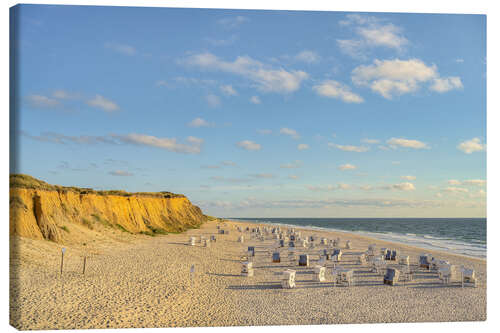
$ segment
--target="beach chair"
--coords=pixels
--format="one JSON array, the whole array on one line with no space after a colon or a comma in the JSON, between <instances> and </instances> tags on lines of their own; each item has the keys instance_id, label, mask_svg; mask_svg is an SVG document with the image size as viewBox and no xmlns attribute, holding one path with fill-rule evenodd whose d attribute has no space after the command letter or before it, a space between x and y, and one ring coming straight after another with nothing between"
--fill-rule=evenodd
<instances>
[{"instance_id":1,"label":"beach chair","mask_svg":"<svg viewBox=\"0 0 500 333\"><path fill-rule=\"evenodd\" d=\"M306 248L308 244L307 240L306 239L302 239L302 247Z\"/></svg>"},{"instance_id":2,"label":"beach chair","mask_svg":"<svg viewBox=\"0 0 500 333\"><path fill-rule=\"evenodd\" d=\"M424 268L428 270L430 269L430 265L429 256L426 254L419 256L419 266L420 268Z\"/></svg>"},{"instance_id":3,"label":"beach chair","mask_svg":"<svg viewBox=\"0 0 500 333\"><path fill-rule=\"evenodd\" d=\"M366 263L366 255L367 254L363 253L359 255L358 258L358 264L363 265L367 264Z\"/></svg>"},{"instance_id":4,"label":"beach chair","mask_svg":"<svg viewBox=\"0 0 500 333\"><path fill-rule=\"evenodd\" d=\"M251 257L255 256L255 248L252 246L248 246L247 251L248 255Z\"/></svg>"},{"instance_id":5,"label":"beach chair","mask_svg":"<svg viewBox=\"0 0 500 333\"><path fill-rule=\"evenodd\" d=\"M281 259L280 261L280 253L278 252L274 252L272 255L272 262L275 263L280 263Z\"/></svg>"},{"instance_id":6,"label":"beach chair","mask_svg":"<svg viewBox=\"0 0 500 333\"><path fill-rule=\"evenodd\" d=\"M290 235L290 241L295 241L296 239L295 235Z\"/></svg>"},{"instance_id":7,"label":"beach chair","mask_svg":"<svg viewBox=\"0 0 500 333\"><path fill-rule=\"evenodd\" d=\"M203 239L203 246L206 247L210 247L210 241L206 239Z\"/></svg>"},{"instance_id":8,"label":"beach chair","mask_svg":"<svg viewBox=\"0 0 500 333\"><path fill-rule=\"evenodd\" d=\"M462 286L463 288L464 284L471 284L475 287L477 287L477 280L474 269L472 269L466 268L462 266L461 268L462 274Z\"/></svg>"},{"instance_id":9,"label":"beach chair","mask_svg":"<svg viewBox=\"0 0 500 333\"><path fill-rule=\"evenodd\" d=\"M326 268L323 266L318 265L314 267L315 279L318 282L322 282L326 280L325 277Z\"/></svg>"},{"instance_id":10,"label":"beach chair","mask_svg":"<svg viewBox=\"0 0 500 333\"><path fill-rule=\"evenodd\" d=\"M299 266L304 266L308 267L309 265L309 255L307 254L303 254L299 256L299 263L298 261Z\"/></svg>"},{"instance_id":11,"label":"beach chair","mask_svg":"<svg viewBox=\"0 0 500 333\"><path fill-rule=\"evenodd\" d=\"M399 264L405 266L409 266L410 264L410 260L409 256L401 256L399 259Z\"/></svg>"},{"instance_id":12,"label":"beach chair","mask_svg":"<svg viewBox=\"0 0 500 333\"><path fill-rule=\"evenodd\" d=\"M351 249L351 244L350 240L347 240L346 243L345 248L347 249Z\"/></svg>"},{"instance_id":13,"label":"beach chair","mask_svg":"<svg viewBox=\"0 0 500 333\"><path fill-rule=\"evenodd\" d=\"M340 249L337 248L333 250L332 255L332 260L336 262L339 262L341 260L342 252Z\"/></svg>"},{"instance_id":14,"label":"beach chair","mask_svg":"<svg viewBox=\"0 0 500 333\"><path fill-rule=\"evenodd\" d=\"M242 267L241 274L246 277L250 277L254 276L253 263L248 261L242 263Z\"/></svg>"},{"instance_id":15,"label":"beach chair","mask_svg":"<svg viewBox=\"0 0 500 333\"><path fill-rule=\"evenodd\" d=\"M280 239L279 242L279 247L284 247L285 243L283 239Z\"/></svg>"},{"instance_id":16,"label":"beach chair","mask_svg":"<svg viewBox=\"0 0 500 333\"><path fill-rule=\"evenodd\" d=\"M367 251L366 252L367 256L374 256L375 254L376 249L376 245L374 244L370 244L368 247Z\"/></svg>"},{"instance_id":17,"label":"beach chair","mask_svg":"<svg viewBox=\"0 0 500 333\"><path fill-rule=\"evenodd\" d=\"M294 248L295 246L295 242L294 241L290 241L288 244L289 249L290 248Z\"/></svg>"},{"instance_id":18,"label":"beach chair","mask_svg":"<svg viewBox=\"0 0 500 333\"><path fill-rule=\"evenodd\" d=\"M326 257L326 260L329 260L330 258L330 254L329 254L327 249L322 250L322 253L320 253L321 256L321 254Z\"/></svg>"},{"instance_id":19,"label":"beach chair","mask_svg":"<svg viewBox=\"0 0 500 333\"><path fill-rule=\"evenodd\" d=\"M383 256L385 256L385 260L391 260L391 251L390 249L386 249L385 255Z\"/></svg>"},{"instance_id":20,"label":"beach chair","mask_svg":"<svg viewBox=\"0 0 500 333\"><path fill-rule=\"evenodd\" d=\"M244 241L244 236L242 235L238 237L238 242L243 243Z\"/></svg>"},{"instance_id":21,"label":"beach chair","mask_svg":"<svg viewBox=\"0 0 500 333\"><path fill-rule=\"evenodd\" d=\"M309 236L309 242L314 242L315 239L314 236Z\"/></svg>"},{"instance_id":22,"label":"beach chair","mask_svg":"<svg viewBox=\"0 0 500 333\"><path fill-rule=\"evenodd\" d=\"M295 287L295 279L296 271L288 269L282 273L282 279L281 284L282 288L287 289L291 289Z\"/></svg>"},{"instance_id":23,"label":"beach chair","mask_svg":"<svg viewBox=\"0 0 500 333\"><path fill-rule=\"evenodd\" d=\"M376 273L377 274L382 275L385 273L386 267L386 262L382 259L377 257L373 259L372 266L372 272Z\"/></svg>"},{"instance_id":24,"label":"beach chair","mask_svg":"<svg viewBox=\"0 0 500 333\"><path fill-rule=\"evenodd\" d=\"M224 230L223 229L219 229L218 232L218 234L224 234Z\"/></svg>"},{"instance_id":25,"label":"beach chair","mask_svg":"<svg viewBox=\"0 0 500 333\"><path fill-rule=\"evenodd\" d=\"M328 240L326 238L322 238L321 241L321 245L327 246L328 244Z\"/></svg>"},{"instance_id":26,"label":"beach chair","mask_svg":"<svg viewBox=\"0 0 500 333\"><path fill-rule=\"evenodd\" d=\"M333 239L332 246L335 247L339 246L339 242L335 239L334 241Z\"/></svg>"},{"instance_id":27,"label":"beach chair","mask_svg":"<svg viewBox=\"0 0 500 333\"><path fill-rule=\"evenodd\" d=\"M339 266L339 267L332 269L332 273L334 280L335 285L339 285L337 284L351 286L353 283L353 270L345 269Z\"/></svg>"},{"instance_id":28,"label":"beach chair","mask_svg":"<svg viewBox=\"0 0 500 333\"><path fill-rule=\"evenodd\" d=\"M211 235L210 238L211 242L216 242L216 236L215 235Z\"/></svg>"},{"instance_id":29,"label":"beach chair","mask_svg":"<svg viewBox=\"0 0 500 333\"><path fill-rule=\"evenodd\" d=\"M196 242L196 237L190 237L190 244L191 246L195 246Z\"/></svg>"},{"instance_id":30,"label":"beach chair","mask_svg":"<svg viewBox=\"0 0 500 333\"><path fill-rule=\"evenodd\" d=\"M391 261L396 261L397 257L397 252L396 250L392 250L390 258Z\"/></svg>"},{"instance_id":31,"label":"beach chair","mask_svg":"<svg viewBox=\"0 0 500 333\"><path fill-rule=\"evenodd\" d=\"M322 266L326 266L326 260L327 262L326 256L322 255L320 255L320 257L318 261L318 265Z\"/></svg>"},{"instance_id":32,"label":"beach chair","mask_svg":"<svg viewBox=\"0 0 500 333\"><path fill-rule=\"evenodd\" d=\"M275 233L273 233L273 239L278 240L279 239L279 235Z\"/></svg>"},{"instance_id":33,"label":"beach chair","mask_svg":"<svg viewBox=\"0 0 500 333\"><path fill-rule=\"evenodd\" d=\"M296 257L294 249L292 248L293 249L289 249L288 256L289 263L290 262L294 262L296 261Z\"/></svg>"},{"instance_id":34,"label":"beach chair","mask_svg":"<svg viewBox=\"0 0 500 333\"><path fill-rule=\"evenodd\" d=\"M463 285L463 280L462 276L463 274L460 268L456 265L445 265L438 268L438 277L443 283L448 285L454 282L460 281Z\"/></svg>"},{"instance_id":35,"label":"beach chair","mask_svg":"<svg viewBox=\"0 0 500 333\"><path fill-rule=\"evenodd\" d=\"M387 268L384 277L383 283L388 285L392 285L392 286L396 285L399 279L399 276L400 274L398 270L394 268Z\"/></svg>"}]
</instances>

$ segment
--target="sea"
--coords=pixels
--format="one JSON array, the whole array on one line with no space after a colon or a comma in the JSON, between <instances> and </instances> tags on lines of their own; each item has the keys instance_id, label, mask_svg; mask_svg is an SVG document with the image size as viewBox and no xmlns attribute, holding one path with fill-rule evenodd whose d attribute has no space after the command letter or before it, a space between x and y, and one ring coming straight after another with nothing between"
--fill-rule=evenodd
<instances>
[{"instance_id":1,"label":"sea","mask_svg":"<svg viewBox=\"0 0 500 333\"><path fill-rule=\"evenodd\" d=\"M434 250L441 250L471 257L486 259L486 231L487 227L486 218L229 218L227 219L267 224L274 224L291 227L300 227L318 230L348 232L383 240Z\"/></svg>"}]
</instances>

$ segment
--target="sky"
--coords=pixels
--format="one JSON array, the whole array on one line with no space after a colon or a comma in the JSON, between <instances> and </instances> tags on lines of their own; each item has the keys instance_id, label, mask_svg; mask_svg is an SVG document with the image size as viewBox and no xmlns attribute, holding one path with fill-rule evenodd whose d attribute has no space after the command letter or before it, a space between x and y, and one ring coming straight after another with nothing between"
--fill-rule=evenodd
<instances>
[{"instance_id":1,"label":"sky","mask_svg":"<svg viewBox=\"0 0 500 333\"><path fill-rule=\"evenodd\" d=\"M486 211L486 16L482 15L408 14L335 12L279 11L24 5L15 7L16 101L18 116L19 157L14 172L25 173L53 184L133 191L168 191L184 194L208 215L227 217L485 217Z\"/></svg>"}]
</instances>

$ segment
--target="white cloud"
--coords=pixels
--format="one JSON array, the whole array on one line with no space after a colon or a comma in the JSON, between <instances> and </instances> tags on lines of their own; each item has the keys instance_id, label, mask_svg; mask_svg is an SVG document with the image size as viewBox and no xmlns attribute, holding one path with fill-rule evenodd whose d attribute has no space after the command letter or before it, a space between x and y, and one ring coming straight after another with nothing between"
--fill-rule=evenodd
<instances>
[{"instance_id":1,"label":"white cloud","mask_svg":"<svg viewBox=\"0 0 500 333\"><path fill-rule=\"evenodd\" d=\"M401 176L400 178L405 180L409 180L409 181L417 179L416 178L416 176L406 175L408 176Z\"/></svg>"},{"instance_id":2,"label":"white cloud","mask_svg":"<svg viewBox=\"0 0 500 333\"><path fill-rule=\"evenodd\" d=\"M249 175L252 177L262 179L270 179L275 178L275 175L268 173L258 173L260 174L255 174Z\"/></svg>"},{"instance_id":3,"label":"white cloud","mask_svg":"<svg viewBox=\"0 0 500 333\"><path fill-rule=\"evenodd\" d=\"M415 185L409 182L405 182L403 183L402 183L391 185L391 188L396 190L407 191L411 191L415 190Z\"/></svg>"},{"instance_id":4,"label":"white cloud","mask_svg":"<svg viewBox=\"0 0 500 333\"><path fill-rule=\"evenodd\" d=\"M259 90L264 92L291 93L299 89L302 81L308 78L307 72L294 70L288 71L282 68L278 69L271 68L262 63L247 56L238 56L235 61L231 62L222 60L210 53L201 53L203 54L192 55L187 59L186 64L198 67L205 70L220 71L237 75L242 76L254 82Z\"/></svg>"},{"instance_id":5,"label":"white cloud","mask_svg":"<svg viewBox=\"0 0 500 333\"><path fill-rule=\"evenodd\" d=\"M388 25L377 26L373 25L368 27L358 27L357 32L368 45L377 46L381 46L395 49L399 51L406 45L408 44L408 40L402 35L402 29L392 24L386 24Z\"/></svg>"},{"instance_id":6,"label":"white cloud","mask_svg":"<svg viewBox=\"0 0 500 333\"><path fill-rule=\"evenodd\" d=\"M311 64L312 63L317 63L320 59L320 57L316 52L308 50L303 50L294 57L296 59L294 60L300 61Z\"/></svg>"},{"instance_id":7,"label":"white cloud","mask_svg":"<svg viewBox=\"0 0 500 333\"><path fill-rule=\"evenodd\" d=\"M392 138L388 140L385 142L391 146L391 148L395 149L398 147L410 148L415 149L425 149L429 148L426 143L416 140L412 140L401 138Z\"/></svg>"},{"instance_id":8,"label":"white cloud","mask_svg":"<svg viewBox=\"0 0 500 333\"><path fill-rule=\"evenodd\" d=\"M382 20L372 16L353 14L348 14L345 20L338 21L341 26L353 26L354 32L357 36L351 39L337 39L337 43L341 51L355 58L366 59L366 53L371 49L377 47L383 47L395 50L399 52L403 51L405 46L409 44L408 40L403 36L403 32L401 28L391 23L383 23Z\"/></svg>"},{"instance_id":9,"label":"white cloud","mask_svg":"<svg viewBox=\"0 0 500 333\"><path fill-rule=\"evenodd\" d=\"M253 96L250 98L250 102L254 104L261 104L261 99L257 96Z\"/></svg>"},{"instance_id":10,"label":"white cloud","mask_svg":"<svg viewBox=\"0 0 500 333\"><path fill-rule=\"evenodd\" d=\"M231 86L233 85L223 85L219 87L221 88L220 89L223 93L224 94L228 96L237 96L238 94L236 90Z\"/></svg>"},{"instance_id":11,"label":"white cloud","mask_svg":"<svg viewBox=\"0 0 500 333\"><path fill-rule=\"evenodd\" d=\"M133 173L128 172L126 171L120 170L116 170L114 171L110 171L109 174L115 176L133 176Z\"/></svg>"},{"instance_id":12,"label":"white cloud","mask_svg":"<svg viewBox=\"0 0 500 333\"><path fill-rule=\"evenodd\" d=\"M280 130L280 134L282 134L290 136L295 139L301 138L300 137L300 136L295 130L288 128L281 128Z\"/></svg>"},{"instance_id":13,"label":"white cloud","mask_svg":"<svg viewBox=\"0 0 500 333\"><path fill-rule=\"evenodd\" d=\"M460 78L456 77L440 78L436 65L428 66L421 60L414 58L415 59L403 60L398 59L390 60L381 60L375 59L372 65L361 65L355 68L352 72L351 78L356 85L369 87L371 90L387 99L391 99L396 95L400 95L414 92L418 90L423 83L435 83L429 89L440 92L461 88L461 83Z\"/></svg>"},{"instance_id":14,"label":"white cloud","mask_svg":"<svg viewBox=\"0 0 500 333\"><path fill-rule=\"evenodd\" d=\"M257 131L258 133L263 135L267 135L272 133L272 130L266 129L258 129Z\"/></svg>"},{"instance_id":15,"label":"white cloud","mask_svg":"<svg viewBox=\"0 0 500 333\"><path fill-rule=\"evenodd\" d=\"M467 154L472 154L470 153L484 151L486 150L486 144L482 144L480 139L476 137L472 139L461 142L457 147L460 150Z\"/></svg>"},{"instance_id":16,"label":"white cloud","mask_svg":"<svg viewBox=\"0 0 500 333\"><path fill-rule=\"evenodd\" d=\"M463 184L466 185L481 186L485 186L486 184L486 180L478 179L470 179L472 180L467 180L463 181Z\"/></svg>"},{"instance_id":17,"label":"white cloud","mask_svg":"<svg viewBox=\"0 0 500 333\"><path fill-rule=\"evenodd\" d=\"M365 152L369 150L369 147L362 146L346 145L340 145L332 143L328 143L328 146L331 147L336 148L340 150L354 152Z\"/></svg>"},{"instance_id":18,"label":"white cloud","mask_svg":"<svg viewBox=\"0 0 500 333\"><path fill-rule=\"evenodd\" d=\"M467 193L469 192L468 189L456 187L448 187L443 190L443 191L451 193Z\"/></svg>"},{"instance_id":19,"label":"white cloud","mask_svg":"<svg viewBox=\"0 0 500 333\"><path fill-rule=\"evenodd\" d=\"M78 94L76 94L70 93L64 90L59 89L54 91L53 90L52 97L59 99L74 99L79 97Z\"/></svg>"},{"instance_id":20,"label":"white cloud","mask_svg":"<svg viewBox=\"0 0 500 333\"><path fill-rule=\"evenodd\" d=\"M290 179L294 179L295 180L299 178L299 176L295 175L289 175L288 178Z\"/></svg>"},{"instance_id":21,"label":"white cloud","mask_svg":"<svg viewBox=\"0 0 500 333\"><path fill-rule=\"evenodd\" d=\"M448 180L448 184L451 185L461 185L462 183L462 182L458 180L452 179L453 180Z\"/></svg>"},{"instance_id":22,"label":"white cloud","mask_svg":"<svg viewBox=\"0 0 500 333\"><path fill-rule=\"evenodd\" d=\"M218 39L208 38L204 38L204 40L213 46L219 47L217 46L225 46L230 45L237 41L238 40L238 36L233 34L229 38L225 39Z\"/></svg>"},{"instance_id":23,"label":"white cloud","mask_svg":"<svg viewBox=\"0 0 500 333\"><path fill-rule=\"evenodd\" d=\"M30 106L38 108L50 108L55 107L60 105L60 103L58 100L41 95L30 95L26 98Z\"/></svg>"},{"instance_id":24,"label":"white cloud","mask_svg":"<svg viewBox=\"0 0 500 333\"><path fill-rule=\"evenodd\" d=\"M313 86L313 89L317 94L325 97L339 99L347 103L361 103L365 100L360 96L356 94L351 91L350 87L333 80L326 80L320 84Z\"/></svg>"},{"instance_id":25,"label":"white cloud","mask_svg":"<svg viewBox=\"0 0 500 333\"><path fill-rule=\"evenodd\" d=\"M201 118L196 118L189 122L188 125L190 127L196 127L194 128L203 127L207 127L211 126L211 124L205 120Z\"/></svg>"},{"instance_id":26,"label":"white cloud","mask_svg":"<svg viewBox=\"0 0 500 333\"><path fill-rule=\"evenodd\" d=\"M203 139L198 138L190 136L186 139L187 143L185 144L177 142L177 139L173 138L159 138L154 136L139 134L132 133L127 135L111 135L116 139L123 143L134 144L139 145L150 146L159 148L174 152L181 153L197 154L201 152L201 147L204 141Z\"/></svg>"},{"instance_id":27,"label":"white cloud","mask_svg":"<svg viewBox=\"0 0 500 333\"><path fill-rule=\"evenodd\" d=\"M234 162L229 160L225 161L223 161L222 164L226 166L234 166L238 165Z\"/></svg>"},{"instance_id":28,"label":"white cloud","mask_svg":"<svg viewBox=\"0 0 500 333\"><path fill-rule=\"evenodd\" d=\"M87 101L87 104L93 107L98 108L102 110L107 112L111 112L119 110L119 106L114 102L111 100L107 99L100 95L96 95L94 98Z\"/></svg>"},{"instance_id":29,"label":"white cloud","mask_svg":"<svg viewBox=\"0 0 500 333\"><path fill-rule=\"evenodd\" d=\"M352 188L352 186L348 184L340 183L337 185L338 189L344 190L348 190Z\"/></svg>"},{"instance_id":30,"label":"white cloud","mask_svg":"<svg viewBox=\"0 0 500 333\"><path fill-rule=\"evenodd\" d=\"M346 164L340 165L338 168L338 169L343 171L348 170L353 170L357 168L355 165L349 164L348 163Z\"/></svg>"},{"instance_id":31,"label":"white cloud","mask_svg":"<svg viewBox=\"0 0 500 333\"><path fill-rule=\"evenodd\" d=\"M459 77L449 77L445 78L438 78L434 79L434 83L430 88L430 89L435 91L441 93L447 92L454 89L462 89L463 87L461 80Z\"/></svg>"},{"instance_id":32,"label":"white cloud","mask_svg":"<svg viewBox=\"0 0 500 333\"><path fill-rule=\"evenodd\" d=\"M463 63L464 61L464 59L460 58L455 59L455 62L458 63Z\"/></svg>"},{"instance_id":33,"label":"white cloud","mask_svg":"<svg viewBox=\"0 0 500 333\"><path fill-rule=\"evenodd\" d=\"M361 142L368 144L376 144L380 143L380 140L374 139L362 139Z\"/></svg>"},{"instance_id":34,"label":"white cloud","mask_svg":"<svg viewBox=\"0 0 500 333\"><path fill-rule=\"evenodd\" d=\"M303 144L298 144L297 149L300 150L306 150L310 148L308 144L305 144L301 143Z\"/></svg>"},{"instance_id":35,"label":"white cloud","mask_svg":"<svg viewBox=\"0 0 500 333\"><path fill-rule=\"evenodd\" d=\"M245 140L243 141L237 142L237 146L246 150L253 151L259 150L261 149L261 145L249 140Z\"/></svg>"},{"instance_id":36,"label":"white cloud","mask_svg":"<svg viewBox=\"0 0 500 333\"><path fill-rule=\"evenodd\" d=\"M136 49L132 46L126 44L112 43L107 43L106 42L105 47L114 51L125 55L132 56L136 54Z\"/></svg>"},{"instance_id":37,"label":"white cloud","mask_svg":"<svg viewBox=\"0 0 500 333\"><path fill-rule=\"evenodd\" d=\"M337 186L333 185L316 186L312 185L308 185L305 187L312 191L332 191L338 189Z\"/></svg>"},{"instance_id":38,"label":"white cloud","mask_svg":"<svg viewBox=\"0 0 500 333\"><path fill-rule=\"evenodd\" d=\"M370 185L365 185L358 187L362 190L367 191L373 190L373 187Z\"/></svg>"},{"instance_id":39,"label":"white cloud","mask_svg":"<svg viewBox=\"0 0 500 333\"><path fill-rule=\"evenodd\" d=\"M298 160L295 161L290 163L283 164L279 167L282 168L286 168L290 169L293 168L297 168L301 167L302 163L302 161Z\"/></svg>"},{"instance_id":40,"label":"white cloud","mask_svg":"<svg viewBox=\"0 0 500 333\"><path fill-rule=\"evenodd\" d=\"M229 17L221 19L218 20L217 23L225 27L225 28L232 29L237 27L246 22L250 21L249 19L243 16L236 16L234 17Z\"/></svg>"}]
</instances>

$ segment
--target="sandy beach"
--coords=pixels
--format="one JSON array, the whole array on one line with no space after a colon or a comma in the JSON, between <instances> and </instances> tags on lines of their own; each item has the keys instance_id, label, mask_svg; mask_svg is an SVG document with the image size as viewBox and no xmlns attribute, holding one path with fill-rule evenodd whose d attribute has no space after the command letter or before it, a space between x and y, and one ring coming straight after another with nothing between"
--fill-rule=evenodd
<instances>
[{"instance_id":1,"label":"sandy beach","mask_svg":"<svg viewBox=\"0 0 500 333\"><path fill-rule=\"evenodd\" d=\"M304 236L314 235L331 239L339 237L343 248L346 240L350 240L352 248L344 250L341 265L354 269L354 286L334 286L331 275L332 263L328 262L325 283L313 281L313 268L323 247L318 246L313 249L297 248L298 253L311 253L311 267L301 267L287 260L287 248L282 248L282 262L273 264L268 249L274 249L276 241L270 235L263 241L251 238L251 233L243 232L245 243L237 242L239 234L235 226L254 226L250 223L227 221L221 222L211 221L199 228L182 233L153 237L142 235L133 236L125 233L97 239L93 243L67 246L62 277L60 271L62 245L52 242L16 237L11 238L10 304L12 325L20 329L58 329L206 326L290 325L313 324L466 321L486 320L486 261L442 252L421 249L382 241L347 233L318 231L296 228ZM371 272L367 265L356 264L357 255L367 250L369 244L398 250L399 255L409 255L412 263L416 265L419 254L429 253L440 259L475 269L478 280L477 287L446 286L439 281L435 272L417 271L412 281L396 286L387 286L382 283L383 277ZM255 246L254 277L241 276L241 259L248 246ZM296 289L281 289L281 272L288 268L297 270ZM202 235L208 238L215 234L217 241L204 248L198 239ZM217 225L229 231L228 235L217 234ZM197 236L196 246L189 246L190 236ZM83 274L83 256L87 257L85 274ZM194 264L194 274L189 272Z\"/></svg>"}]
</instances>

